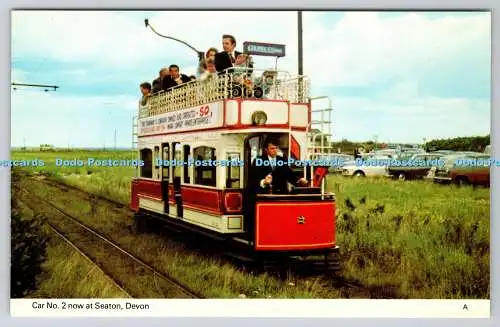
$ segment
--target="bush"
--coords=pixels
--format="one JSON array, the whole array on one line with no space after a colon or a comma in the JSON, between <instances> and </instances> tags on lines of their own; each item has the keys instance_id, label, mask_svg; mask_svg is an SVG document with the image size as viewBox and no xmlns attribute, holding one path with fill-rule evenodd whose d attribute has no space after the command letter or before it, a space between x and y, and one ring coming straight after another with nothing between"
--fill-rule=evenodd
<instances>
[{"instance_id":1,"label":"bush","mask_svg":"<svg viewBox=\"0 0 500 327\"><path fill-rule=\"evenodd\" d=\"M40 214L31 219L25 219L18 212L13 210L11 220L11 298L20 298L25 296L31 291L35 290L37 286L37 277L42 271L42 264L46 258L47 239L44 235L42 228L45 219Z\"/></svg>"}]
</instances>

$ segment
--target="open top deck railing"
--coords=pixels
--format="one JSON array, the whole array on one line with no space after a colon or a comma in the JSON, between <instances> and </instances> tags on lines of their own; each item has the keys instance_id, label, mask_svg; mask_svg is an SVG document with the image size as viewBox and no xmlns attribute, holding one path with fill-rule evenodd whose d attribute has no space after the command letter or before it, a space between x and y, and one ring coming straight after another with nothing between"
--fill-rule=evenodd
<instances>
[{"instance_id":1,"label":"open top deck railing","mask_svg":"<svg viewBox=\"0 0 500 327\"><path fill-rule=\"evenodd\" d=\"M307 103L309 98L310 82L306 76L291 76L288 72L271 70L231 68L232 71L221 74L213 73L209 77L188 82L172 88L166 91L161 91L151 96L146 105L139 105L139 118L149 117L186 108L189 108L229 98L254 98L266 100L286 100L296 103Z\"/></svg>"}]
</instances>

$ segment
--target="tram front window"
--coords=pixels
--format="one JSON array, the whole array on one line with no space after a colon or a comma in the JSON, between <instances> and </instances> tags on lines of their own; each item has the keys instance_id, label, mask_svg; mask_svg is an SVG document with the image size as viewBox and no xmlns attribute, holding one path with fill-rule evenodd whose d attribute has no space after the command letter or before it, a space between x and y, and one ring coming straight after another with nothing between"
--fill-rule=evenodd
<instances>
[{"instance_id":1,"label":"tram front window","mask_svg":"<svg viewBox=\"0 0 500 327\"><path fill-rule=\"evenodd\" d=\"M247 154L245 156L251 163L247 173L247 184L253 193L289 194L292 187L297 186L304 186L306 182L302 180L298 170L296 173L293 168L288 165L288 134L283 133L275 134L262 134L251 136L248 140L245 150Z\"/></svg>"}]
</instances>

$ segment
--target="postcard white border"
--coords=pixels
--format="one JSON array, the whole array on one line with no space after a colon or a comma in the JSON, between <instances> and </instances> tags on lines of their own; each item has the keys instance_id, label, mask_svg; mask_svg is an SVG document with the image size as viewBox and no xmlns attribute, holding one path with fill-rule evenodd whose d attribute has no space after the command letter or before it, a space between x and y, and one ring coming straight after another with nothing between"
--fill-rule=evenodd
<instances>
[{"instance_id":1,"label":"postcard white border","mask_svg":"<svg viewBox=\"0 0 500 327\"><path fill-rule=\"evenodd\" d=\"M143 316L156 317L284 317L311 318L338 317L379 318L383 317L406 318L490 318L490 300L391 300L349 299L345 300L329 299L238 299L234 300L228 299L219 300L191 299L172 300L168 299L121 299L117 300L91 299L12 299L11 304L11 315L17 317L133 317ZM134 304L138 307L143 306L149 309L127 309L127 303ZM104 309L112 305L116 309Z\"/></svg>"},{"instance_id":2,"label":"postcard white border","mask_svg":"<svg viewBox=\"0 0 500 327\"><path fill-rule=\"evenodd\" d=\"M10 36L11 30L10 9L15 8L51 8L124 9L167 10L177 8L206 9L210 6L237 10L245 7L255 9L279 9L292 8L332 10L349 9L432 9L446 10L462 8L476 9L481 8L495 8L492 18L493 43L492 44L494 65L492 69L492 106L491 135L494 157L500 157L500 120L499 105L500 101L499 74L495 68L500 61L498 54L500 46L500 37L498 13L500 9L498 1L488 0L469 1L465 0L410 0L406 1L394 0L355 0L347 1L317 0L312 4L308 1L297 1L291 0L281 3L275 0L258 0L241 3L225 0L215 0L208 2L201 0L193 1L185 0L181 2L175 1L144 0L140 2L127 0L104 0L97 2L87 2L70 0L14 1L6 0L1 3L4 20L2 30L0 34L3 44L7 45L3 51L5 85L1 89L4 105L0 113L0 158L10 158L10 109L10 68ZM235 326L235 324L245 326L286 324L287 327L298 326L320 326L347 325L355 327L380 325L386 327L406 325L411 326L422 326L421 320L366 319L346 319L243 319L230 319L214 318L209 320L172 318L167 320L154 318L146 320L142 318L91 319L73 319L69 321L65 319L12 319L9 315L9 301L13 309L25 300L10 300L10 273L8 263L0 266L1 272L0 289L4 290L4 297L0 299L0 306L4 313L0 318L0 326L69 326L89 326L89 323L95 326L115 325L128 326L146 325L151 326L164 326L169 323L175 326L188 326L201 324L205 327ZM500 234L500 201L491 201L491 217L497 219L491 219L491 291L491 314L498 317L500 311L498 303L500 289L498 281L499 272ZM0 231L3 244L1 255L4 263L9 262L10 255L10 172L3 169L0 173L0 210L3 210L3 226ZM438 326L449 325L455 327L473 324L477 327L482 326L494 326L497 319L458 319L425 320L425 326ZM500 199L500 170L493 170L491 181L491 199ZM371 310L384 300L371 300L362 310ZM190 303L193 311L198 309ZM169 300L157 300L165 303ZM245 300L239 303L249 303Z\"/></svg>"}]
</instances>

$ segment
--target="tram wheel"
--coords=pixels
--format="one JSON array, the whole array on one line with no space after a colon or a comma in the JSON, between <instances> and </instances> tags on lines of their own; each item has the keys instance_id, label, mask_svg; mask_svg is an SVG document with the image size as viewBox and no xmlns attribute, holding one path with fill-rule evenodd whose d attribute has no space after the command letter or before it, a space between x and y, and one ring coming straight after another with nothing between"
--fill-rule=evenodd
<instances>
[{"instance_id":1,"label":"tram wheel","mask_svg":"<svg viewBox=\"0 0 500 327\"><path fill-rule=\"evenodd\" d=\"M255 98L262 98L263 96L263 91L261 87L255 87L253 91L253 94Z\"/></svg>"},{"instance_id":2,"label":"tram wheel","mask_svg":"<svg viewBox=\"0 0 500 327\"><path fill-rule=\"evenodd\" d=\"M149 231L147 217L144 215L140 213L135 213L133 219L134 219L133 224L133 230L135 234L141 234L145 233Z\"/></svg>"}]
</instances>

